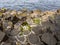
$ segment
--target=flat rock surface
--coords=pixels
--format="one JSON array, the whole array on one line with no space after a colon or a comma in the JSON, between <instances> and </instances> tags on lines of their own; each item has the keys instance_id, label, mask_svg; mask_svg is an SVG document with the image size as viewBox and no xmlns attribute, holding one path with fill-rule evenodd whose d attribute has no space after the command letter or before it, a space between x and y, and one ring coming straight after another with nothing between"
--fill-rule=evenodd
<instances>
[{"instance_id":1,"label":"flat rock surface","mask_svg":"<svg viewBox=\"0 0 60 45\"><path fill-rule=\"evenodd\" d=\"M40 26L36 26L38 27L35 27L31 30L37 35L42 34L42 30L41 30Z\"/></svg>"},{"instance_id":2,"label":"flat rock surface","mask_svg":"<svg viewBox=\"0 0 60 45\"><path fill-rule=\"evenodd\" d=\"M60 39L60 30L57 30L56 32L56 36L58 39L59 41Z\"/></svg>"},{"instance_id":3,"label":"flat rock surface","mask_svg":"<svg viewBox=\"0 0 60 45\"><path fill-rule=\"evenodd\" d=\"M60 41L58 41L57 45L60 45Z\"/></svg>"},{"instance_id":4,"label":"flat rock surface","mask_svg":"<svg viewBox=\"0 0 60 45\"><path fill-rule=\"evenodd\" d=\"M28 37L29 42L32 44L38 44L39 42L39 38L34 34L30 34Z\"/></svg>"},{"instance_id":5,"label":"flat rock surface","mask_svg":"<svg viewBox=\"0 0 60 45\"><path fill-rule=\"evenodd\" d=\"M1 31L0 32L0 41L2 41L5 35L5 33Z\"/></svg>"},{"instance_id":6,"label":"flat rock surface","mask_svg":"<svg viewBox=\"0 0 60 45\"><path fill-rule=\"evenodd\" d=\"M49 45L55 45L56 44L56 40L53 36L52 34L48 33L44 33L41 38L42 38L42 41Z\"/></svg>"}]
</instances>

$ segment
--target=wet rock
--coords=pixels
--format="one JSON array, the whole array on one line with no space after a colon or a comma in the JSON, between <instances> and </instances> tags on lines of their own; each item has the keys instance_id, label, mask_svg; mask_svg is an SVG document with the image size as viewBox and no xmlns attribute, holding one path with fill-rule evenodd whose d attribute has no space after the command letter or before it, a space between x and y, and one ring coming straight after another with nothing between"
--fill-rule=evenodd
<instances>
[{"instance_id":1,"label":"wet rock","mask_svg":"<svg viewBox=\"0 0 60 45\"><path fill-rule=\"evenodd\" d=\"M49 45L56 45L56 40L52 34L48 33L44 33L41 38L43 42L44 42Z\"/></svg>"}]
</instances>

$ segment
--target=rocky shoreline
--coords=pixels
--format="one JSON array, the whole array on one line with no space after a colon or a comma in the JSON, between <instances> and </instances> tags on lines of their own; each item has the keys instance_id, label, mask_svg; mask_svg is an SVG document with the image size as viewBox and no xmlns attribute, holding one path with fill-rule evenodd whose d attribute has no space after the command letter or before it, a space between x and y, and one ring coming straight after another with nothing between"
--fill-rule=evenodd
<instances>
[{"instance_id":1,"label":"rocky shoreline","mask_svg":"<svg viewBox=\"0 0 60 45\"><path fill-rule=\"evenodd\" d=\"M30 11L32 10L23 9L18 11L14 10L10 10L5 8L1 8L0 11L0 45L60 45L60 10L50 11L46 11L42 12L41 10L37 9L38 10L34 10Z\"/></svg>"}]
</instances>

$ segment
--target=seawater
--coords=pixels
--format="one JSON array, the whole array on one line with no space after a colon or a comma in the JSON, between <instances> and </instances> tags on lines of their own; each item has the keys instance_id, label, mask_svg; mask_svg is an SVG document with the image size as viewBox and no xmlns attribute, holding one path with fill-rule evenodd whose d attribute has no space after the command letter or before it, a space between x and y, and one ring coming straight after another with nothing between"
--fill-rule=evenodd
<instances>
[{"instance_id":1,"label":"seawater","mask_svg":"<svg viewBox=\"0 0 60 45\"><path fill-rule=\"evenodd\" d=\"M6 7L4 8L6 8L20 10L18 9L26 8L31 10L35 9L46 10L55 10L60 8L60 0L0 0L0 8Z\"/></svg>"}]
</instances>

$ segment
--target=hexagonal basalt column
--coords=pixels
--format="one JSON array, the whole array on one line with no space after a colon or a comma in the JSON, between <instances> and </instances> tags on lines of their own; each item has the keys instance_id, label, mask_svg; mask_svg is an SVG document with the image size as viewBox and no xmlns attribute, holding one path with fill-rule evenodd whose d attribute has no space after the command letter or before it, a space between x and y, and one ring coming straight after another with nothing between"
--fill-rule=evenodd
<instances>
[{"instance_id":1,"label":"hexagonal basalt column","mask_svg":"<svg viewBox=\"0 0 60 45\"><path fill-rule=\"evenodd\" d=\"M31 44L39 44L40 42L39 37L32 33L29 35L28 36L28 42Z\"/></svg>"}]
</instances>

